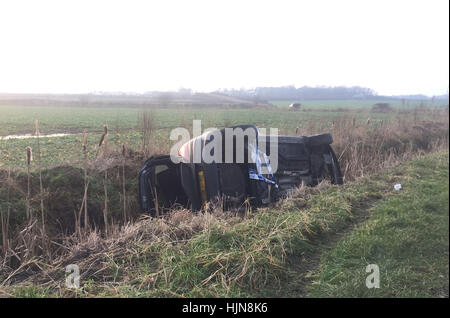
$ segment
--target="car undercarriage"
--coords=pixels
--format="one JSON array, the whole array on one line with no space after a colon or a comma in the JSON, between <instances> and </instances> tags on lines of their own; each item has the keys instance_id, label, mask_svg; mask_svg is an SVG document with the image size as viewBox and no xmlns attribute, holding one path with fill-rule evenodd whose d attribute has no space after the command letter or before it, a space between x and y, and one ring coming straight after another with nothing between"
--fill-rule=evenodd
<instances>
[{"instance_id":1,"label":"car undercarriage","mask_svg":"<svg viewBox=\"0 0 450 318\"><path fill-rule=\"evenodd\" d=\"M176 157L167 155L150 157L144 164L139 175L139 197L142 212L155 216L159 216L177 207L191 208L194 212L200 210L209 203L220 204L224 210L238 210L247 206L256 207L265 206L288 196L294 190L303 184L307 186L315 186L323 180L328 180L333 184L343 184L343 179L338 160L331 146L333 140L331 134L323 134L311 136L288 136L260 135L258 129L251 125L241 125L205 133L188 141L180 148ZM239 134L233 134L237 131L245 131L251 133L243 136L243 141L239 142ZM213 159L204 158L205 150ZM215 147L210 146L215 142Z\"/></svg>"}]
</instances>

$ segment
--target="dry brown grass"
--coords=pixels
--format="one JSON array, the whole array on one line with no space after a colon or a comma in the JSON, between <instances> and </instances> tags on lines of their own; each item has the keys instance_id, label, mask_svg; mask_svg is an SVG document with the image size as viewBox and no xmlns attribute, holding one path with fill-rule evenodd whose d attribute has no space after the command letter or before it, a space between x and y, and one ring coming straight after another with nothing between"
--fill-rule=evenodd
<instances>
[{"instance_id":1,"label":"dry brown grass","mask_svg":"<svg viewBox=\"0 0 450 318\"><path fill-rule=\"evenodd\" d=\"M89 270L83 272L81 279L92 279L96 281L114 281L113 274L111 270L111 255L114 255L115 262L120 259L130 262L141 257L142 252L150 242L157 245L162 249L169 248L177 244L186 242L198 233L208 231L215 225L228 227L241 221L242 217L232 213L228 213L214 209L215 213L204 213L192 214L191 210L177 209L160 218L154 218L143 216L137 222L127 224L123 227L115 226L110 226L108 238L104 237L100 231L92 230L81 238L76 235L68 236L63 244L66 252L61 255L51 263L45 262L40 258L30 254L26 256L16 269L3 264L0 276L0 287L8 286L16 284L38 284L43 287L50 286L57 289L63 288L57 278L61 278L64 273L65 265L74 264ZM32 250L35 246L27 246L23 245L22 249ZM31 242L25 238L25 242Z\"/></svg>"},{"instance_id":2,"label":"dry brown grass","mask_svg":"<svg viewBox=\"0 0 450 318\"><path fill-rule=\"evenodd\" d=\"M371 121L370 116L367 121L357 120L351 116L340 117L332 122L331 127L312 122L301 129L301 135L310 135L329 132L333 135L333 147L338 157L344 176L344 181L349 181L361 176L395 165L417 154L429 152L448 147L449 139L449 125L448 110L437 109L425 110L414 110L407 112L401 112L394 118L390 120ZM421 112L420 117L430 116L430 120L416 120L417 112ZM295 134L289 130L288 134Z\"/></svg>"}]
</instances>

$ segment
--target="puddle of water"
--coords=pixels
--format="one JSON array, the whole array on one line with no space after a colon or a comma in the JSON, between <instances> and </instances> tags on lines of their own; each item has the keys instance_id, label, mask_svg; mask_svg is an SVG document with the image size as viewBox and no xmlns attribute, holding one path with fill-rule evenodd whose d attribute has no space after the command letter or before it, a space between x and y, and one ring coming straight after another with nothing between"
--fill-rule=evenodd
<instances>
[{"instance_id":1,"label":"puddle of water","mask_svg":"<svg viewBox=\"0 0 450 318\"><path fill-rule=\"evenodd\" d=\"M0 136L0 140L19 139L25 139L32 138L36 138L37 136L30 134L27 134L23 135L16 135ZM74 135L76 134L70 133L55 133L57 134L42 135L38 136L41 138L60 137Z\"/></svg>"}]
</instances>

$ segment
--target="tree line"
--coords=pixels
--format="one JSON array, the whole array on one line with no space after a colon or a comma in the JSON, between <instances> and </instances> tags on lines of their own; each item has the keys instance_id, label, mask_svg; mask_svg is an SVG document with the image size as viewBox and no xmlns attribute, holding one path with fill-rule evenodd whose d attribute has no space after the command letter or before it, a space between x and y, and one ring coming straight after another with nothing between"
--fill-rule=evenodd
<instances>
[{"instance_id":1,"label":"tree line","mask_svg":"<svg viewBox=\"0 0 450 318\"><path fill-rule=\"evenodd\" d=\"M314 87L305 86L297 88L294 86L283 86L279 87L259 87L251 89L223 89L216 92L219 93L234 97L261 101L268 100L311 100L318 99L322 100L331 99L369 99L377 96L376 92L369 88L357 86L347 87L343 86L331 87L322 86Z\"/></svg>"}]
</instances>

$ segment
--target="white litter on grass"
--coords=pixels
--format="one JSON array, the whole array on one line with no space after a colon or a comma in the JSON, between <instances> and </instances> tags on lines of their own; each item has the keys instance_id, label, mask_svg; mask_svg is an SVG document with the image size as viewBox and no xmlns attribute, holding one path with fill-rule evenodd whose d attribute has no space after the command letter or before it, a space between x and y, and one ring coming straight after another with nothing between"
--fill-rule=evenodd
<instances>
[{"instance_id":1,"label":"white litter on grass","mask_svg":"<svg viewBox=\"0 0 450 318\"><path fill-rule=\"evenodd\" d=\"M402 185L400 184L395 184L394 186L394 190L397 191L401 189L402 189Z\"/></svg>"}]
</instances>

